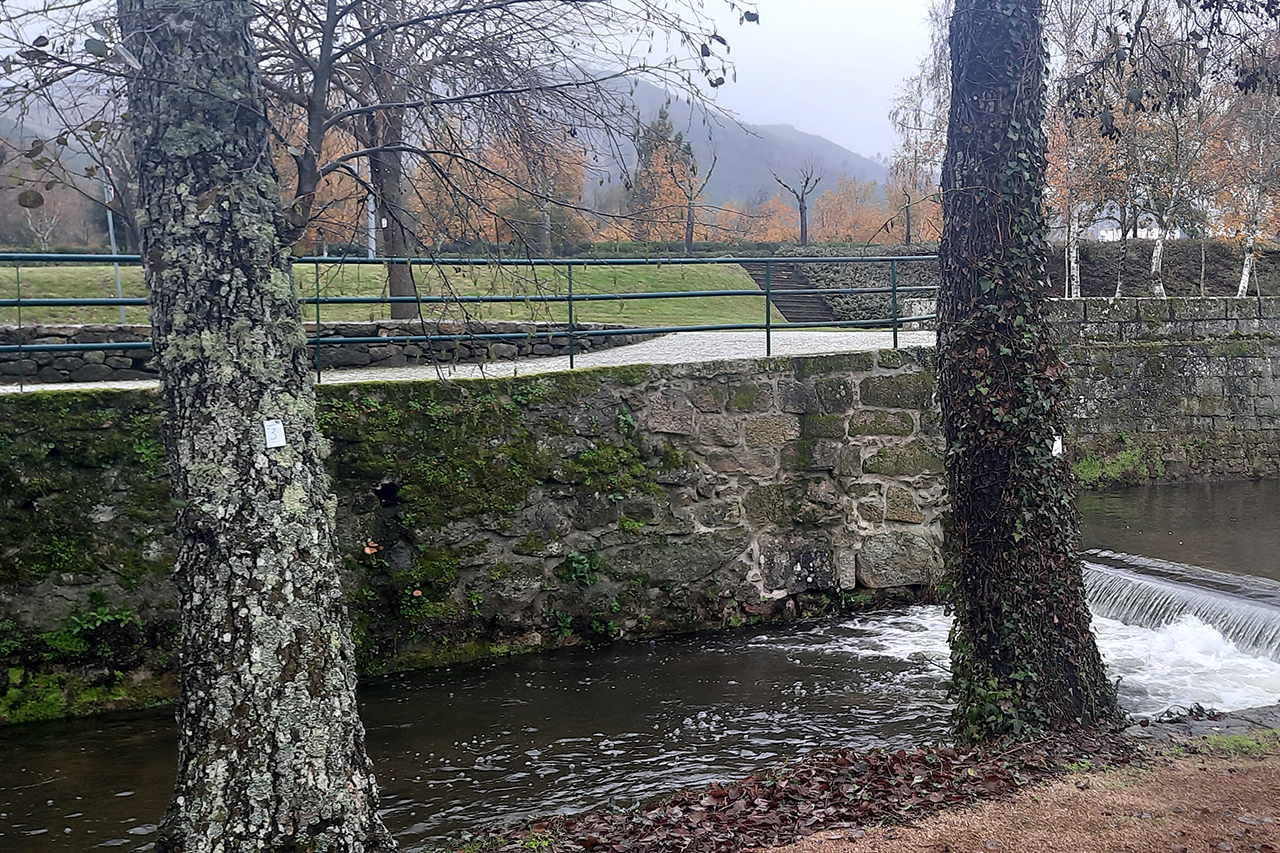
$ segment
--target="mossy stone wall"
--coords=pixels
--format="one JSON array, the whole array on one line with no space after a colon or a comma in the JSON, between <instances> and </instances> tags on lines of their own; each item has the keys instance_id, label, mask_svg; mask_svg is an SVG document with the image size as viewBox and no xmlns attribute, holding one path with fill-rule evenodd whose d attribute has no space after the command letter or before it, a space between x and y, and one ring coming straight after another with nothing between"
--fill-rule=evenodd
<instances>
[{"instance_id":1,"label":"mossy stone wall","mask_svg":"<svg viewBox=\"0 0 1280 853\"><path fill-rule=\"evenodd\" d=\"M823 357L608 369L514 379L328 385L320 387L319 420L330 442L344 563L361 664L366 673L572 644L732 625L858 606L906 587L928 586L937 567L942 494L937 419L931 413L932 364L930 351L888 351ZM172 512L152 393L107 391L45 392L0 397L0 656L0 718L18 720L157 699L172 688L175 592L170 582Z\"/></svg>"},{"instance_id":2,"label":"mossy stone wall","mask_svg":"<svg viewBox=\"0 0 1280 853\"><path fill-rule=\"evenodd\" d=\"M320 420L329 438L346 578L363 669L368 672L838 610L929 584L939 567L940 516L946 511L931 350L891 350L823 357L617 368L499 380L332 385L320 388ZM175 544L155 398L149 392L93 391L0 396L0 718L15 721L160 700L172 694L176 595L168 579ZM1049 303L1071 385L1065 444L1084 487L1280 475L1280 299L1208 300L1090 299Z\"/></svg>"}]
</instances>

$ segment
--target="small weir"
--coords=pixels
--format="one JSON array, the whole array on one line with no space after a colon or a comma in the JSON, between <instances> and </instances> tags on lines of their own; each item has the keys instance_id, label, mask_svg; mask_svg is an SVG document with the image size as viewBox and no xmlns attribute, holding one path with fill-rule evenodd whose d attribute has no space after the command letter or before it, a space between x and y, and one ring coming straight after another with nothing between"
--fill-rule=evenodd
<instances>
[{"instance_id":1,"label":"small weir","mask_svg":"<svg viewBox=\"0 0 1280 853\"><path fill-rule=\"evenodd\" d=\"M1244 653L1267 657L1280 664L1280 583L1263 578L1229 574L1152 558L1095 549L1086 553L1085 576L1091 608L1095 616L1152 629L1162 629L1189 615L1215 629Z\"/></svg>"},{"instance_id":2,"label":"small weir","mask_svg":"<svg viewBox=\"0 0 1280 853\"><path fill-rule=\"evenodd\" d=\"M622 806L675 790L762 771L815 750L840 746L894 748L946 737L949 621L940 607L914 607L813 624L585 649L379 680L361 687L362 713L382 789L385 819L407 852L457 845L465 831L536 814L580 811L613 803ZM1164 514L1154 521L1108 511L1112 528L1127 536L1098 535L1086 506L1086 576L1102 651L1129 712L1147 716L1194 703L1230 710L1280 702L1280 582L1255 575L1276 576L1272 526L1255 542L1248 576L1171 562L1195 543L1194 561L1235 568L1244 529L1236 523L1250 502L1222 485L1205 494L1225 517L1218 536L1238 551L1214 564L1209 533L1193 542L1186 523L1174 528L1165 496L1148 500ZM176 762L176 733L170 709L0 729L0 850L9 853L44 851L149 850L168 798ZM1141 528L1149 532L1150 551L1128 534ZM1194 500L1201 491L1170 491L1178 501Z\"/></svg>"}]
</instances>

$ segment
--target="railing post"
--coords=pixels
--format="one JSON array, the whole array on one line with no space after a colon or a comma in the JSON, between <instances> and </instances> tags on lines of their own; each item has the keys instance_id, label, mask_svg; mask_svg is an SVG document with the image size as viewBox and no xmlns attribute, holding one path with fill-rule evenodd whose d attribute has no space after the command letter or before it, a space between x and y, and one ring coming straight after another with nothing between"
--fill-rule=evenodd
<instances>
[{"instance_id":1,"label":"railing post","mask_svg":"<svg viewBox=\"0 0 1280 853\"><path fill-rule=\"evenodd\" d=\"M315 342L314 346L315 352L316 383L320 384L322 378L321 335L321 302L320 267L318 259L314 265L315 289L316 300L315 309Z\"/></svg>"},{"instance_id":2,"label":"railing post","mask_svg":"<svg viewBox=\"0 0 1280 853\"><path fill-rule=\"evenodd\" d=\"M898 334L899 326L899 313L897 287L896 260L891 260L891 296L892 318L893 342L893 348L898 350L899 344L899 338Z\"/></svg>"},{"instance_id":3,"label":"railing post","mask_svg":"<svg viewBox=\"0 0 1280 853\"><path fill-rule=\"evenodd\" d=\"M771 294L771 260L766 259L765 270L765 308L766 356L770 358L772 353L771 342L771 315L772 311Z\"/></svg>"},{"instance_id":4,"label":"railing post","mask_svg":"<svg viewBox=\"0 0 1280 853\"><path fill-rule=\"evenodd\" d=\"M22 294L20 264L15 264L15 271L18 303L17 310L17 332L20 392L25 392L25 367L24 338L22 324L22 308L21 304Z\"/></svg>"},{"instance_id":5,"label":"railing post","mask_svg":"<svg viewBox=\"0 0 1280 853\"><path fill-rule=\"evenodd\" d=\"M571 370L574 369L575 363L574 311L573 274L573 265L571 262L567 265L568 311L569 356L569 365Z\"/></svg>"}]
</instances>

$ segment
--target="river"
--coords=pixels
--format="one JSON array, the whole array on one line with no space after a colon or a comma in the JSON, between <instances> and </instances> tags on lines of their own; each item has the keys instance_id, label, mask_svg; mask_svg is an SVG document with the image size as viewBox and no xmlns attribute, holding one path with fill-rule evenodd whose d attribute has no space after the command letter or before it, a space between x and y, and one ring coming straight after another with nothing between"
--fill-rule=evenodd
<instances>
[{"instance_id":1,"label":"river","mask_svg":"<svg viewBox=\"0 0 1280 853\"><path fill-rule=\"evenodd\" d=\"M386 820L407 851L428 849L480 826L540 813L577 811L613 802L624 805L674 789L743 776L820 748L898 746L945 738L948 622L940 607L912 607L852 619L583 649L377 680L362 687L362 712L382 788ZM1195 616L1196 603L1251 600L1280 627L1280 602L1268 612L1271 593L1280 601L1280 483L1238 483L1134 490L1081 499L1091 584L1119 584L1118 601L1155 588L1169 613L1156 619L1094 619L1101 645L1130 712L1153 715L1173 705L1195 702L1228 710L1280 701L1280 650L1274 656L1241 648L1213 625L1212 607ZM177 761L170 709L0 729L0 849L13 852L150 849ZM1248 642L1267 641L1254 631Z\"/></svg>"}]
</instances>

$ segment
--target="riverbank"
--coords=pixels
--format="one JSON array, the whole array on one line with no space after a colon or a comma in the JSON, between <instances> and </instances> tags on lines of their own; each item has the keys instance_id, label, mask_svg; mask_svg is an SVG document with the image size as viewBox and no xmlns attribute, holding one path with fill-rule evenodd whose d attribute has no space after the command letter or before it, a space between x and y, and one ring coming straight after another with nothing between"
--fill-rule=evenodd
<instances>
[{"instance_id":1,"label":"riverbank","mask_svg":"<svg viewBox=\"0 0 1280 853\"><path fill-rule=\"evenodd\" d=\"M771 773L680 794L648 806L539 820L477 836L466 849L492 850L589 851L728 851L767 847L783 853L945 853L1045 850L1068 853L1124 850L1133 853L1187 853L1192 850L1280 851L1280 704L1216 718L1204 714L1131 728L1122 735L1028 742L1002 751L964 751L949 747L865 753L846 751L815 755Z\"/></svg>"}]
</instances>

